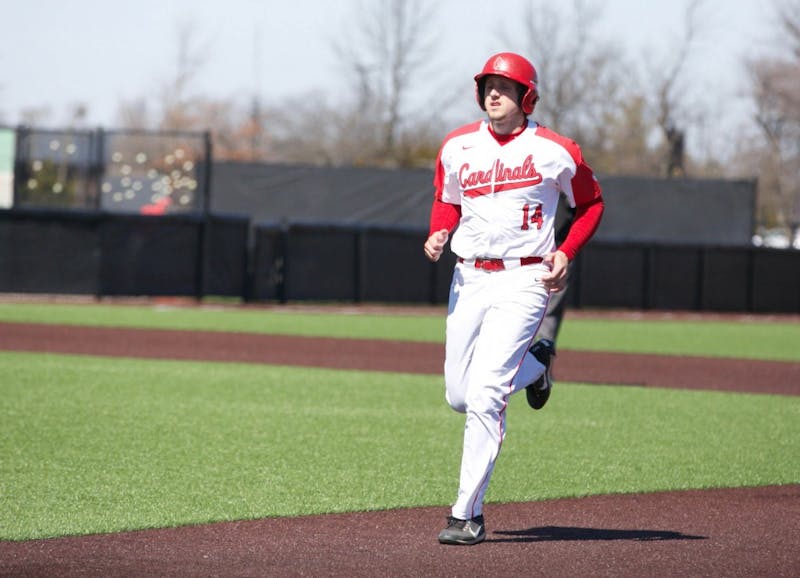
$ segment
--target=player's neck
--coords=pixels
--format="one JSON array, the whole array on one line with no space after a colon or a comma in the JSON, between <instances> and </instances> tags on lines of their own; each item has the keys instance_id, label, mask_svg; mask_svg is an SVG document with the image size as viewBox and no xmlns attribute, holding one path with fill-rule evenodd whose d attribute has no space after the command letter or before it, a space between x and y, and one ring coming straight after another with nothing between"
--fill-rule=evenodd
<instances>
[{"instance_id":1,"label":"player's neck","mask_svg":"<svg viewBox=\"0 0 800 578\"><path fill-rule=\"evenodd\" d=\"M493 134L497 136L509 136L518 134L527 126L527 118L524 116L514 116L501 119L491 119L489 122L489 126Z\"/></svg>"}]
</instances>

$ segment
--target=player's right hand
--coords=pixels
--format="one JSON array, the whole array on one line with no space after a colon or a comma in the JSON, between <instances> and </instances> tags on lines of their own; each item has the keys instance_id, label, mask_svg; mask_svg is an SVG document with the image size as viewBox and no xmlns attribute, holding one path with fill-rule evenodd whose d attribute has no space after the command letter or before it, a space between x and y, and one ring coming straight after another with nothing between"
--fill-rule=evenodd
<instances>
[{"instance_id":1,"label":"player's right hand","mask_svg":"<svg viewBox=\"0 0 800 578\"><path fill-rule=\"evenodd\" d=\"M431 234L424 245L424 251L426 256L430 261L434 262L438 261L449 238L449 231L446 229L442 229Z\"/></svg>"}]
</instances>

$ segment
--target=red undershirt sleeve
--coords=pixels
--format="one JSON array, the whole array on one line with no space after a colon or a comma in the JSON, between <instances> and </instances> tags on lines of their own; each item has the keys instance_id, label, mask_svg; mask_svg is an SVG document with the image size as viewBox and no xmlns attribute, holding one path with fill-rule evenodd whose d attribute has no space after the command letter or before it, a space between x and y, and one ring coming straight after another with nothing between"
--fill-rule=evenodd
<instances>
[{"instance_id":1,"label":"red undershirt sleeve","mask_svg":"<svg viewBox=\"0 0 800 578\"><path fill-rule=\"evenodd\" d=\"M558 249L566 254L571 262L580 250L594 234L598 227L604 210L604 202L601 196L597 196L587 203L577 205L575 216L567 237Z\"/></svg>"},{"instance_id":2,"label":"red undershirt sleeve","mask_svg":"<svg viewBox=\"0 0 800 578\"><path fill-rule=\"evenodd\" d=\"M447 229L450 233L458 223L461 217L461 209L460 205L455 205L450 203L446 203L440 200L437 195L432 205L429 231L429 235L442 229Z\"/></svg>"}]
</instances>

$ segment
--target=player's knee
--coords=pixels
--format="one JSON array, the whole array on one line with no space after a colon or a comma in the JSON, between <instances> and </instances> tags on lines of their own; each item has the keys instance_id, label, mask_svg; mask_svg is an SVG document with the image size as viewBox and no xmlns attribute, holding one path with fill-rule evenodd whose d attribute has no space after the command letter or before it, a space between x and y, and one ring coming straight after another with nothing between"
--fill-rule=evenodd
<instances>
[{"instance_id":1,"label":"player's knee","mask_svg":"<svg viewBox=\"0 0 800 578\"><path fill-rule=\"evenodd\" d=\"M463 395L455 395L449 390L447 390L445 396L446 400L452 409L460 413L466 413L466 403Z\"/></svg>"},{"instance_id":2,"label":"player's knee","mask_svg":"<svg viewBox=\"0 0 800 578\"><path fill-rule=\"evenodd\" d=\"M505 400L490 395L484 390L479 389L467 397L465 404L469 411L478 414L487 415L497 415L505 406Z\"/></svg>"}]
</instances>

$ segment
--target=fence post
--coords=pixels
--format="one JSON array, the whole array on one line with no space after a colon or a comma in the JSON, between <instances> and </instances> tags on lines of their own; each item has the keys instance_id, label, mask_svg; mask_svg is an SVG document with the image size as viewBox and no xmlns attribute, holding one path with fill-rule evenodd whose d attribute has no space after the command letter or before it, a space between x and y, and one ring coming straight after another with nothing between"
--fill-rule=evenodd
<instances>
[{"instance_id":1,"label":"fence post","mask_svg":"<svg viewBox=\"0 0 800 578\"><path fill-rule=\"evenodd\" d=\"M213 145L210 131L206 130L203 134L204 142L204 154L205 160L204 165L205 169L204 174L204 181L202 187L203 194L202 205L203 212L207 215L210 211L211 185L211 181L213 166Z\"/></svg>"},{"instance_id":2,"label":"fence post","mask_svg":"<svg viewBox=\"0 0 800 578\"><path fill-rule=\"evenodd\" d=\"M12 199L12 208L19 206L19 197L18 193L19 189L22 185L25 175L23 169L27 156L23 143L28 143L28 137L31 130L23 125L18 125L16 131L13 184Z\"/></svg>"},{"instance_id":3,"label":"fence post","mask_svg":"<svg viewBox=\"0 0 800 578\"><path fill-rule=\"evenodd\" d=\"M90 166L90 178L96 190L95 203L95 209L99 211L102 210L103 200L102 180L105 174L105 132L102 127L98 127L95 132L92 140L94 147L93 161Z\"/></svg>"}]
</instances>

